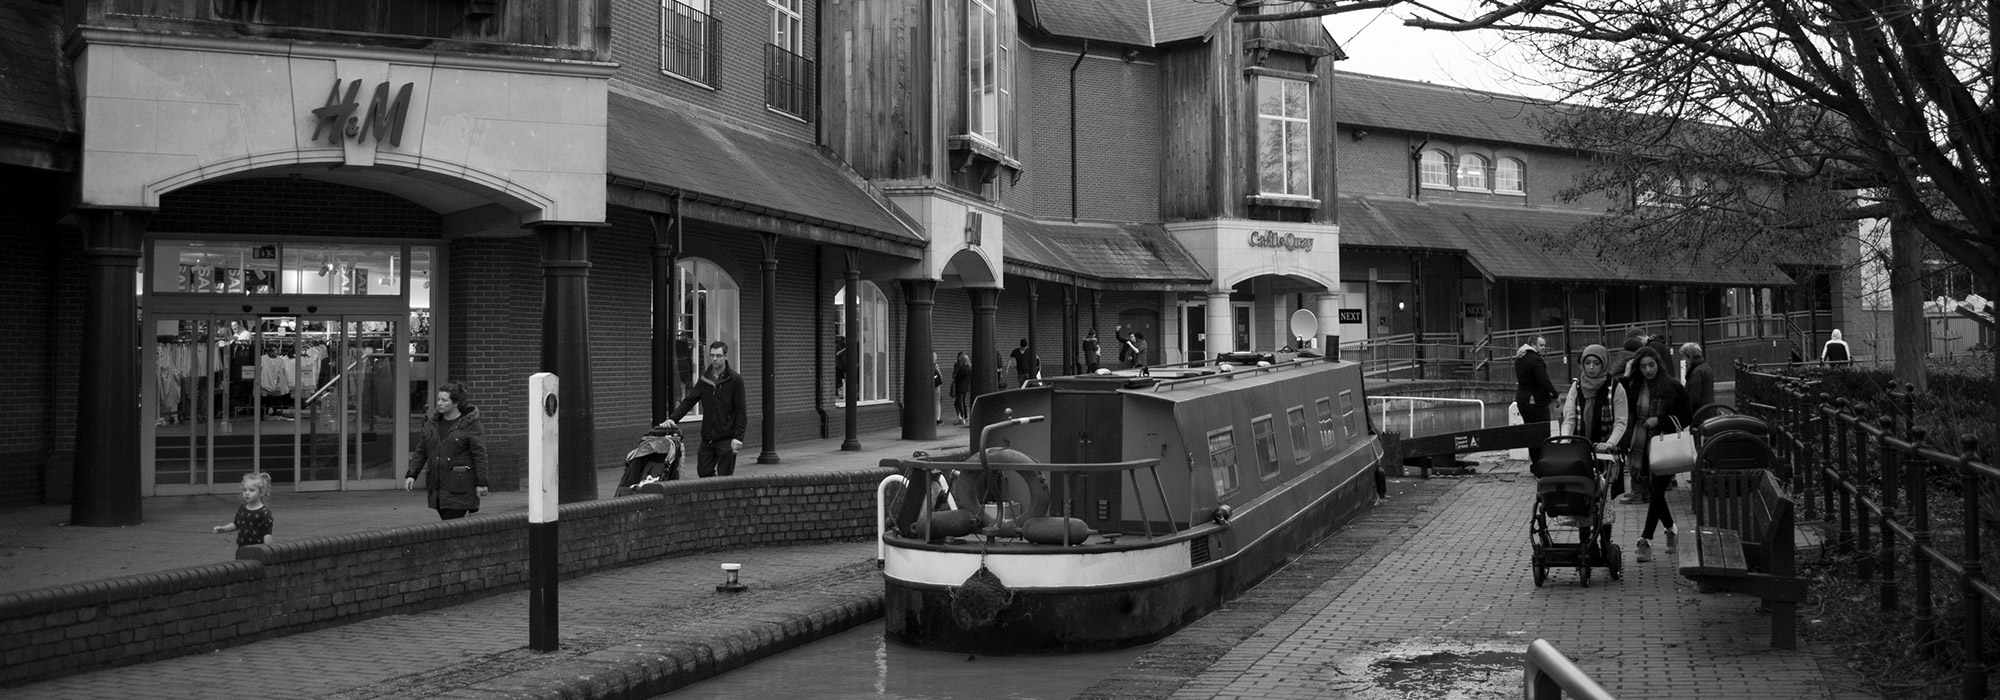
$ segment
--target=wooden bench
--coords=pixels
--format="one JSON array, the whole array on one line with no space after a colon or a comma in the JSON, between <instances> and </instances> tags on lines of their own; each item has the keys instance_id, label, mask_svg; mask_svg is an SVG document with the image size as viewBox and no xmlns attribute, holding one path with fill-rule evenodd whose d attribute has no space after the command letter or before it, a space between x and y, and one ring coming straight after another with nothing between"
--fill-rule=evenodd
<instances>
[{"instance_id":1,"label":"wooden bench","mask_svg":"<svg viewBox=\"0 0 2000 700\"><path fill-rule=\"evenodd\" d=\"M1681 574L1697 582L1704 592L1719 590L1745 593L1763 599L1772 616L1771 647L1796 649L1797 605L1806 599L1807 582L1795 575L1794 502L1770 471L1763 469L1704 469L1696 472L1693 489L1694 523L1679 525L1678 567Z\"/></svg>"}]
</instances>

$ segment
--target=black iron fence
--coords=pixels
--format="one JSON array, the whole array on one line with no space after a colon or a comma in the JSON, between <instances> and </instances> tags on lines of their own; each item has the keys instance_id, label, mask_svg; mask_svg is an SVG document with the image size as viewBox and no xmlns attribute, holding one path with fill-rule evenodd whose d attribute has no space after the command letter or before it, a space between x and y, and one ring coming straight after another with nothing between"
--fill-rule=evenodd
<instances>
[{"instance_id":1,"label":"black iron fence","mask_svg":"<svg viewBox=\"0 0 2000 700\"><path fill-rule=\"evenodd\" d=\"M1939 442L1927 434L1913 408L1913 387L1890 387L1881 400L1861 405L1816 392L1815 382L1761 371L1757 365L1736 365L1738 409L1764 418L1770 425L1776 472L1798 493L1807 518L1825 522L1829 530L1822 557L1836 552L1852 565L1851 575L1878 587L1880 610L1909 617L1917 648L1936 655L1948 648L1944 636L1955 623L1960 637L1961 697L1986 698L1986 610L2000 604L2000 595L1981 563L1994 554L1983 550L1983 539L2000 531L2000 469L1977 459L1977 440L1970 435ZM1937 587L1940 576L1956 588L1958 611L1940 623L1939 602L1949 605L1949 591Z\"/></svg>"}]
</instances>

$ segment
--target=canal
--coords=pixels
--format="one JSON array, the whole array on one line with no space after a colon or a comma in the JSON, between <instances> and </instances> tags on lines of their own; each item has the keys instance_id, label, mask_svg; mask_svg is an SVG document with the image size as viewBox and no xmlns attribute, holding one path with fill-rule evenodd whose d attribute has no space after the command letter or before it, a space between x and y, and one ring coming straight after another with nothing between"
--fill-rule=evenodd
<instances>
[{"instance_id":1,"label":"canal","mask_svg":"<svg viewBox=\"0 0 2000 700\"><path fill-rule=\"evenodd\" d=\"M809 697L824 700L1064 700L1130 664L1152 646L1148 645L1108 652L1063 655L993 656L921 650L886 641L879 619L818 642L794 649L726 674L658 697L674 700L737 700L742 698Z\"/></svg>"}]
</instances>

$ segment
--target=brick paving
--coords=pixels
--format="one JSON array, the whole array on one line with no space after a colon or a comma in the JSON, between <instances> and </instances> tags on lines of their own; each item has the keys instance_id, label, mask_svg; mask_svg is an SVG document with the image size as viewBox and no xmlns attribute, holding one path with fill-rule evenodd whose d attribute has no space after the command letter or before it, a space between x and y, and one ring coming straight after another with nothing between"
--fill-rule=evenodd
<instances>
[{"instance_id":1,"label":"brick paving","mask_svg":"<svg viewBox=\"0 0 2000 700\"><path fill-rule=\"evenodd\" d=\"M1080 698L1414 698L1434 695L1382 682L1377 661L1439 649L1515 655L1488 668L1497 697L1519 697L1519 654L1533 638L1547 638L1616 696L1631 698L1861 698L1857 683L1804 639L1800 652L1769 649L1769 618L1741 594L1698 594L1665 557L1641 565L1627 551L1625 581L1610 581L1598 570L1589 588L1577 587L1573 570L1554 570L1546 587L1534 588L1528 569L1527 517L1534 490L1523 465L1491 454L1476 477L1394 480L1394 496L1250 592L1085 691ZM94 672L0 691L6 698L231 697L374 699L428 697L646 697L727 671L740 664L879 618L882 593L871 541L709 553L667 559L564 581L560 589L562 649L547 654L527 650L526 593L506 593L420 614L392 616L167 660ZM714 592L722 561L741 562L750 592L734 596ZM1629 549L1644 508L1617 505L1616 540ZM1688 514L1684 488L1673 492L1675 514ZM877 440L881 450L907 453L911 446Z\"/></svg>"}]
</instances>

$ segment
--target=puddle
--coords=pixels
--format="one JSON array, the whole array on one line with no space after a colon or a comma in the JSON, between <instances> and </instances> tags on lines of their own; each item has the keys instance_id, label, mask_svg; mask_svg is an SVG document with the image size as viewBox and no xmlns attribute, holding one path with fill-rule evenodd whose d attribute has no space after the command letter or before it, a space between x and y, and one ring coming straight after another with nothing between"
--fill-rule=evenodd
<instances>
[{"instance_id":1,"label":"puddle","mask_svg":"<svg viewBox=\"0 0 2000 700\"><path fill-rule=\"evenodd\" d=\"M1344 689L1353 700L1413 700L1418 698L1450 700L1509 700L1520 697L1526 644L1513 641L1476 641L1427 638L1398 641L1341 661L1331 670L1339 677L1352 681Z\"/></svg>"}]
</instances>

